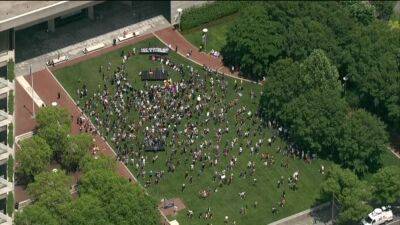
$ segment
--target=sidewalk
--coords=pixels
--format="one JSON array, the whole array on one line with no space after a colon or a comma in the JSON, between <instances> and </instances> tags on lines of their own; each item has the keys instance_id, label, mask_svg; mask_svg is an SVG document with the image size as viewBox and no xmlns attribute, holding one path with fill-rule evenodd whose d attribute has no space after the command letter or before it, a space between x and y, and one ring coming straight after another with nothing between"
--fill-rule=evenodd
<instances>
[{"instance_id":1,"label":"sidewalk","mask_svg":"<svg viewBox=\"0 0 400 225\"><path fill-rule=\"evenodd\" d=\"M45 64L48 60L56 58L60 55L61 56L68 56L70 60L86 55L82 51L87 47L100 43L104 43L106 47L112 46L112 40L118 36L122 36L124 31L128 31L132 32L138 30L143 30L139 37L148 34L150 34L155 31L170 26L167 20L162 16L158 16L153 18L136 23L98 36L84 41L79 42L33 58L21 62L17 62L15 68L15 72L16 76L21 76L29 74L29 66L32 65L32 73L40 71L46 68ZM48 42L52 42L53 45L59 43L63 43L63 37L59 37L52 39L48 40Z\"/></svg>"},{"instance_id":2,"label":"sidewalk","mask_svg":"<svg viewBox=\"0 0 400 225\"><path fill-rule=\"evenodd\" d=\"M306 210L290 216L274 222L267 225L330 225L332 224L331 219L331 206L330 202L328 202L311 209ZM337 214L336 210L334 211L335 215Z\"/></svg>"},{"instance_id":3,"label":"sidewalk","mask_svg":"<svg viewBox=\"0 0 400 225\"><path fill-rule=\"evenodd\" d=\"M176 46L178 46L178 54L197 64L201 66L205 65L227 76L249 82L256 82L243 78L239 77L237 72L231 73L230 69L223 65L222 58L216 58L210 55L203 52L200 52L198 48L194 46L183 37L179 32L170 27L154 32L154 35L162 42L166 45L171 45L172 50L175 51ZM190 57L186 56L189 51L193 51Z\"/></svg>"}]
</instances>

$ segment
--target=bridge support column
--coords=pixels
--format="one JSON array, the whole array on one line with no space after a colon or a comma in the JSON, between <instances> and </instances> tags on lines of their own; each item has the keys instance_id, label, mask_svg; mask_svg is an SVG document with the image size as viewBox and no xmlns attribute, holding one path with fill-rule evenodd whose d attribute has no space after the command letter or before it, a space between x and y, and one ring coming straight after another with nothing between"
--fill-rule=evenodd
<instances>
[{"instance_id":1,"label":"bridge support column","mask_svg":"<svg viewBox=\"0 0 400 225\"><path fill-rule=\"evenodd\" d=\"M94 20L95 19L94 16L94 6L90 6L89 8L88 6L88 16L90 20Z\"/></svg>"},{"instance_id":2,"label":"bridge support column","mask_svg":"<svg viewBox=\"0 0 400 225\"><path fill-rule=\"evenodd\" d=\"M48 19L48 31L50 32L54 32L55 30L55 20L54 19L50 19L49 21Z\"/></svg>"}]
</instances>

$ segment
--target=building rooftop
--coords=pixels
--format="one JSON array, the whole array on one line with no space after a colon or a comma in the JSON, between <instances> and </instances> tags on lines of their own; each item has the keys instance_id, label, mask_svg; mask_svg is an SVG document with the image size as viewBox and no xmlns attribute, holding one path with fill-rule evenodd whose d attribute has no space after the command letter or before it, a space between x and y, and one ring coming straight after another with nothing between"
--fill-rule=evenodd
<instances>
[{"instance_id":1,"label":"building rooftop","mask_svg":"<svg viewBox=\"0 0 400 225\"><path fill-rule=\"evenodd\" d=\"M0 21L1 21L15 17L29 12L35 10L48 6L55 4L60 1L1 1L0 4Z\"/></svg>"},{"instance_id":2,"label":"building rooftop","mask_svg":"<svg viewBox=\"0 0 400 225\"><path fill-rule=\"evenodd\" d=\"M22 27L28 24L33 24L37 22L46 21L46 19L61 15L72 11L101 3L103 1L0 1L0 32L11 28L15 28Z\"/></svg>"}]
</instances>

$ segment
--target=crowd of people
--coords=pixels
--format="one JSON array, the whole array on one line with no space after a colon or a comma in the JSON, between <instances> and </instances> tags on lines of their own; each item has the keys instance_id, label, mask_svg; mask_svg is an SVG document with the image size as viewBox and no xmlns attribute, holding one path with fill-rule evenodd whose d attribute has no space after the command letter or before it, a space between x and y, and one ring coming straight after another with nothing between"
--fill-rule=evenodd
<instances>
[{"instance_id":1,"label":"crowd of people","mask_svg":"<svg viewBox=\"0 0 400 225\"><path fill-rule=\"evenodd\" d=\"M245 90L242 81L230 81L223 76L216 75L215 72L205 66L200 71L189 65L177 63L166 55L150 55L149 59L163 68L176 72L177 76L161 82L144 82L136 87L128 77L127 67L130 57L135 57L135 51L129 51L128 54L121 53L122 63L113 70L110 61L107 65L99 67L99 75L103 80L103 84L99 85L96 90L88 91L86 83L77 91L79 98L78 104L92 119L93 123L112 145L118 154L118 159L131 167L146 187L156 186L166 179L171 179L178 169L184 171L184 176L176 180L184 182L176 184L182 193L186 192L188 187L200 179L209 179L209 185L192 193L200 198L206 199L215 194L223 187L240 181L256 185L260 168L267 170L276 164L276 155L282 154L280 166L288 170L291 158L298 158L310 163L315 156L291 146L283 147L275 143L278 136L286 136L288 131L273 121L263 121L258 115L256 107L260 92ZM292 176L278 178L276 189L283 194L270 206L273 214L278 213L279 209L284 209L286 204L286 191L295 191L299 190L300 170L288 171ZM259 202L246 202L248 190L242 190L237 198L245 203L238 209L239 215L246 215L248 210L256 210ZM205 210L197 212L189 208L187 215L191 218L195 215L206 220L212 220L215 214L211 206L205 205ZM148 147L162 146L164 148L156 148L157 152L145 152ZM267 130L274 130L270 138ZM205 173L212 174L211 179L204 175Z\"/></svg>"}]
</instances>

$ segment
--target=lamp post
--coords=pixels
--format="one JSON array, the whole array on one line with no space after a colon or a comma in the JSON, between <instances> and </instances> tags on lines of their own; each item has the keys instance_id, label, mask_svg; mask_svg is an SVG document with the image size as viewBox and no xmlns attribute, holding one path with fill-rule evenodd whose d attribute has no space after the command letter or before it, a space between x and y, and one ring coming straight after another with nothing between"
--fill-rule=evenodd
<instances>
[{"instance_id":1,"label":"lamp post","mask_svg":"<svg viewBox=\"0 0 400 225\"><path fill-rule=\"evenodd\" d=\"M344 82L343 85L344 90L344 94L347 94L345 93L346 89L346 83L349 78L347 74L346 76L345 76L342 78Z\"/></svg>"},{"instance_id":2,"label":"lamp post","mask_svg":"<svg viewBox=\"0 0 400 225\"><path fill-rule=\"evenodd\" d=\"M207 34L208 30L209 29L205 28L202 30L202 39L204 47L204 51L206 52L207 37Z\"/></svg>"},{"instance_id":3,"label":"lamp post","mask_svg":"<svg viewBox=\"0 0 400 225\"><path fill-rule=\"evenodd\" d=\"M30 65L30 70L29 74L30 72L31 82L31 90L32 106L32 118L35 118L35 114L34 99L34 88L32 69L32 65Z\"/></svg>"},{"instance_id":4,"label":"lamp post","mask_svg":"<svg viewBox=\"0 0 400 225\"><path fill-rule=\"evenodd\" d=\"M177 10L178 14L177 21L178 19L178 28L180 32L181 17L183 9L182 8L178 8Z\"/></svg>"}]
</instances>

